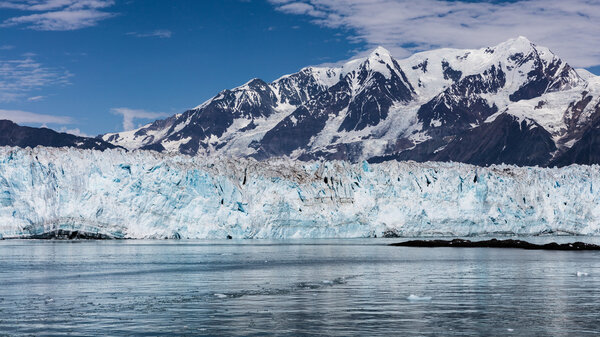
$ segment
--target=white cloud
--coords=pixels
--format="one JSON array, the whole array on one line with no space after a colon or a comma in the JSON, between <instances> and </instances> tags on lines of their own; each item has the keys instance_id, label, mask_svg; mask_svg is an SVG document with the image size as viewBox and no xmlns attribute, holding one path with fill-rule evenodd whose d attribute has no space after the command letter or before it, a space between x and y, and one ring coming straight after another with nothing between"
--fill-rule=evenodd
<instances>
[{"instance_id":1,"label":"white cloud","mask_svg":"<svg viewBox=\"0 0 600 337\"><path fill-rule=\"evenodd\" d=\"M30 125L48 128L48 124L60 125L60 127L57 131L71 134L83 137L91 137L91 136L83 132L78 128L69 128L64 125L70 125L76 123L71 117L51 115L18 110L8 110L0 109L0 120L10 120L21 125Z\"/></svg>"},{"instance_id":2,"label":"white cloud","mask_svg":"<svg viewBox=\"0 0 600 337\"><path fill-rule=\"evenodd\" d=\"M172 36L172 32L169 30L154 30L154 31L146 33L134 32L127 33L127 35L129 35L137 37L152 37L165 38L169 38Z\"/></svg>"},{"instance_id":3,"label":"white cloud","mask_svg":"<svg viewBox=\"0 0 600 337\"><path fill-rule=\"evenodd\" d=\"M314 6L310 4L302 2L292 2L285 4L281 5L278 9L284 12L301 15L302 14L308 15L316 17L326 17L327 13L322 11L316 10Z\"/></svg>"},{"instance_id":4,"label":"white cloud","mask_svg":"<svg viewBox=\"0 0 600 337\"><path fill-rule=\"evenodd\" d=\"M101 10L114 5L114 0L11 0L7 1L0 1L0 8L6 8L39 13L7 18L0 26L1 27L24 26L30 29L50 31L57 31L74 30L94 26L100 21L114 16L115 14Z\"/></svg>"},{"instance_id":5,"label":"white cloud","mask_svg":"<svg viewBox=\"0 0 600 337\"><path fill-rule=\"evenodd\" d=\"M10 45L0 45L0 50L10 50L14 49L14 46Z\"/></svg>"},{"instance_id":6,"label":"white cloud","mask_svg":"<svg viewBox=\"0 0 600 337\"><path fill-rule=\"evenodd\" d=\"M406 57L417 51L441 47L464 48L479 48L492 45L520 35L526 36L535 43L549 47L568 62L577 67L587 67L600 64L600 0L519 0L508 2L481 1L477 2L431 0L303 0L298 1L282 0L268 0L279 10L285 13L309 16L314 23L325 27L346 29L350 31L351 37L357 41L366 43L369 49L379 44L391 50L396 57Z\"/></svg>"},{"instance_id":7,"label":"white cloud","mask_svg":"<svg viewBox=\"0 0 600 337\"><path fill-rule=\"evenodd\" d=\"M65 116L57 116L30 112L17 110L6 110L0 109L0 119L5 119L10 120L18 124L72 124L73 122L72 118Z\"/></svg>"},{"instance_id":8,"label":"white cloud","mask_svg":"<svg viewBox=\"0 0 600 337\"><path fill-rule=\"evenodd\" d=\"M135 127L134 123L134 119L139 119L146 120L157 119L168 115L163 113L149 112L144 110L138 109L134 109L126 108L120 107L122 108L115 108L111 109L112 114L123 115L123 127L124 131L128 131L134 129Z\"/></svg>"},{"instance_id":9,"label":"white cloud","mask_svg":"<svg viewBox=\"0 0 600 337\"><path fill-rule=\"evenodd\" d=\"M31 91L52 85L64 85L69 84L69 79L72 75L67 71L46 67L35 61L31 56L27 56L21 59L5 60L0 59L0 102L7 102L16 100L22 97Z\"/></svg>"},{"instance_id":10,"label":"white cloud","mask_svg":"<svg viewBox=\"0 0 600 337\"><path fill-rule=\"evenodd\" d=\"M55 10L65 8L73 9L90 8L100 9L101 8L106 8L114 5L114 0L6 0L4 1L0 1L0 8L15 9L33 11L42 11Z\"/></svg>"},{"instance_id":11,"label":"white cloud","mask_svg":"<svg viewBox=\"0 0 600 337\"><path fill-rule=\"evenodd\" d=\"M69 128L62 126L58 131L58 132L67 133L77 136L84 137L91 137L91 136L87 134L82 132L79 128Z\"/></svg>"},{"instance_id":12,"label":"white cloud","mask_svg":"<svg viewBox=\"0 0 600 337\"><path fill-rule=\"evenodd\" d=\"M44 96L34 96L32 97L28 97L27 100L33 102L42 100L46 97Z\"/></svg>"}]
</instances>

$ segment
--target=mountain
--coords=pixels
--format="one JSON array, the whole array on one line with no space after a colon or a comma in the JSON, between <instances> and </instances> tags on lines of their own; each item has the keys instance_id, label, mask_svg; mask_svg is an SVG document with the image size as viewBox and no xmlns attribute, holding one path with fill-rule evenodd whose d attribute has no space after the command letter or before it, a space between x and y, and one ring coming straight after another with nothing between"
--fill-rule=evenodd
<instances>
[{"instance_id":1,"label":"mountain","mask_svg":"<svg viewBox=\"0 0 600 337\"><path fill-rule=\"evenodd\" d=\"M256 78L237 88L220 92L217 96L194 108L166 119L157 121L132 131L103 135L102 140L130 149L148 149L164 152L177 152L192 155L203 154L262 159L281 157L303 160L315 159L381 162L389 160L452 161L484 165L496 164L537 165L541 166L600 163L600 156L596 155L596 145L600 130L600 78L584 70L575 70L547 48L536 45L522 36L494 46L475 50L442 49L419 53L402 60L397 60L381 46L364 58L353 60L339 67L310 67L268 83Z\"/></svg>"},{"instance_id":2,"label":"mountain","mask_svg":"<svg viewBox=\"0 0 600 337\"><path fill-rule=\"evenodd\" d=\"M37 128L20 126L8 120L0 120L0 146L15 146L24 148L29 147L33 148L37 146L56 147L72 147L82 149L104 150L108 149L121 148L121 147L104 141L100 139L76 136L68 133L60 133L47 128Z\"/></svg>"}]
</instances>

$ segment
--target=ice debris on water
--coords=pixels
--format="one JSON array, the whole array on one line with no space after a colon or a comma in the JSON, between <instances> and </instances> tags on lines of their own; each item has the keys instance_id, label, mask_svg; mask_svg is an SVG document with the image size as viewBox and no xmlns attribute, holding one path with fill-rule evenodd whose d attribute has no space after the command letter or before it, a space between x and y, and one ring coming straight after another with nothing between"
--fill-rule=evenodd
<instances>
[{"instance_id":1,"label":"ice debris on water","mask_svg":"<svg viewBox=\"0 0 600 337\"><path fill-rule=\"evenodd\" d=\"M581 271L577 271L576 274L577 277L584 277L589 276L589 273Z\"/></svg>"},{"instance_id":2,"label":"ice debris on water","mask_svg":"<svg viewBox=\"0 0 600 337\"><path fill-rule=\"evenodd\" d=\"M409 301L414 302L426 301L430 301L432 298L433 297L425 296L420 296L412 294L407 297L408 302Z\"/></svg>"}]
</instances>

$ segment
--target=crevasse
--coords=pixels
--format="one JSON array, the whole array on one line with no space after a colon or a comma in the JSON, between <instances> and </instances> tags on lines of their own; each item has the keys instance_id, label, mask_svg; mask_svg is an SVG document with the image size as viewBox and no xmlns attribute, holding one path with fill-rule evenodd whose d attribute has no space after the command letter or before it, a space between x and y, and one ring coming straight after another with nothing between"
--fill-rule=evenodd
<instances>
[{"instance_id":1,"label":"crevasse","mask_svg":"<svg viewBox=\"0 0 600 337\"><path fill-rule=\"evenodd\" d=\"M599 197L600 171L598 166L574 166L558 169L505 166L480 167L455 163L388 162L381 164L351 164L344 162L298 162L284 159L259 162L249 159L210 158L160 154L155 152L110 150L104 152L72 149L37 148L33 149L0 148L0 235L6 238L32 236L59 230L93 233L120 238L209 238L224 239L229 235L234 238L292 238L371 237L395 234L400 236L518 234L600 234L600 214Z\"/></svg>"}]
</instances>

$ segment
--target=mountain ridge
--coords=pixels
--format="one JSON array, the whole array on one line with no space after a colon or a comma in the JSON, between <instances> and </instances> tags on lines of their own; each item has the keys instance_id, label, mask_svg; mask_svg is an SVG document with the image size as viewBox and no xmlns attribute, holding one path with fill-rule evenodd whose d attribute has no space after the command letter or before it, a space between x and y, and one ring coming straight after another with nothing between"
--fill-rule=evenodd
<instances>
[{"instance_id":1,"label":"mountain ridge","mask_svg":"<svg viewBox=\"0 0 600 337\"><path fill-rule=\"evenodd\" d=\"M191 110L147 125L132 131L102 135L102 140L131 149L137 148L189 154L214 154L261 159L283 157L301 160L339 159L351 161L414 160L419 161L438 160L457 161L482 165L498 164L508 160L507 164L548 166L552 163L569 163L561 158L588 132L600 112L600 80L589 72L579 73L547 48L536 45L523 36L490 47L469 50L442 49L418 53L398 61L384 47L377 47L368 55L336 67L306 67L295 73L283 76L270 83L255 78L241 86L224 91ZM488 145L473 143L485 135L492 135L495 139L486 139ZM587 163L596 162L595 157L581 158L583 152L579 151L578 160ZM504 153L513 150L520 155ZM527 147L536 152L528 154ZM493 153L478 153L485 150Z\"/></svg>"},{"instance_id":2,"label":"mountain ridge","mask_svg":"<svg viewBox=\"0 0 600 337\"><path fill-rule=\"evenodd\" d=\"M304 161L315 160L334 160L379 162L390 160L441 161L461 162L485 166L500 163L531 166L543 166L600 163L600 156L595 155L600 133L600 77L583 70L576 70L547 48L534 44L523 36L493 46L479 49L441 49L417 53L405 59L396 59L383 47L376 48L366 56L334 67L306 67L295 73L285 75L269 83L255 77L239 87L220 91L217 95L192 109L129 131L100 135L96 139L49 143L41 138L39 142L28 142L27 146L40 145L103 148L118 147L195 155L250 157L260 160L281 157ZM8 140L5 145L21 145Z\"/></svg>"},{"instance_id":3,"label":"mountain ridge","mask_svg":"<svg viewBox=\"0 0 600 337\"><path fill-rule=\"evenodd\" d=\"M78 136L67 133L58 132L44 127L40 128L21 126L9 120L0 120L0 146L15 146L23 148L40 146L53 147L70 147L82 149L102 150L110 149L123 148L104 141L100 139Z\"/></svg>"}]
</instances>

